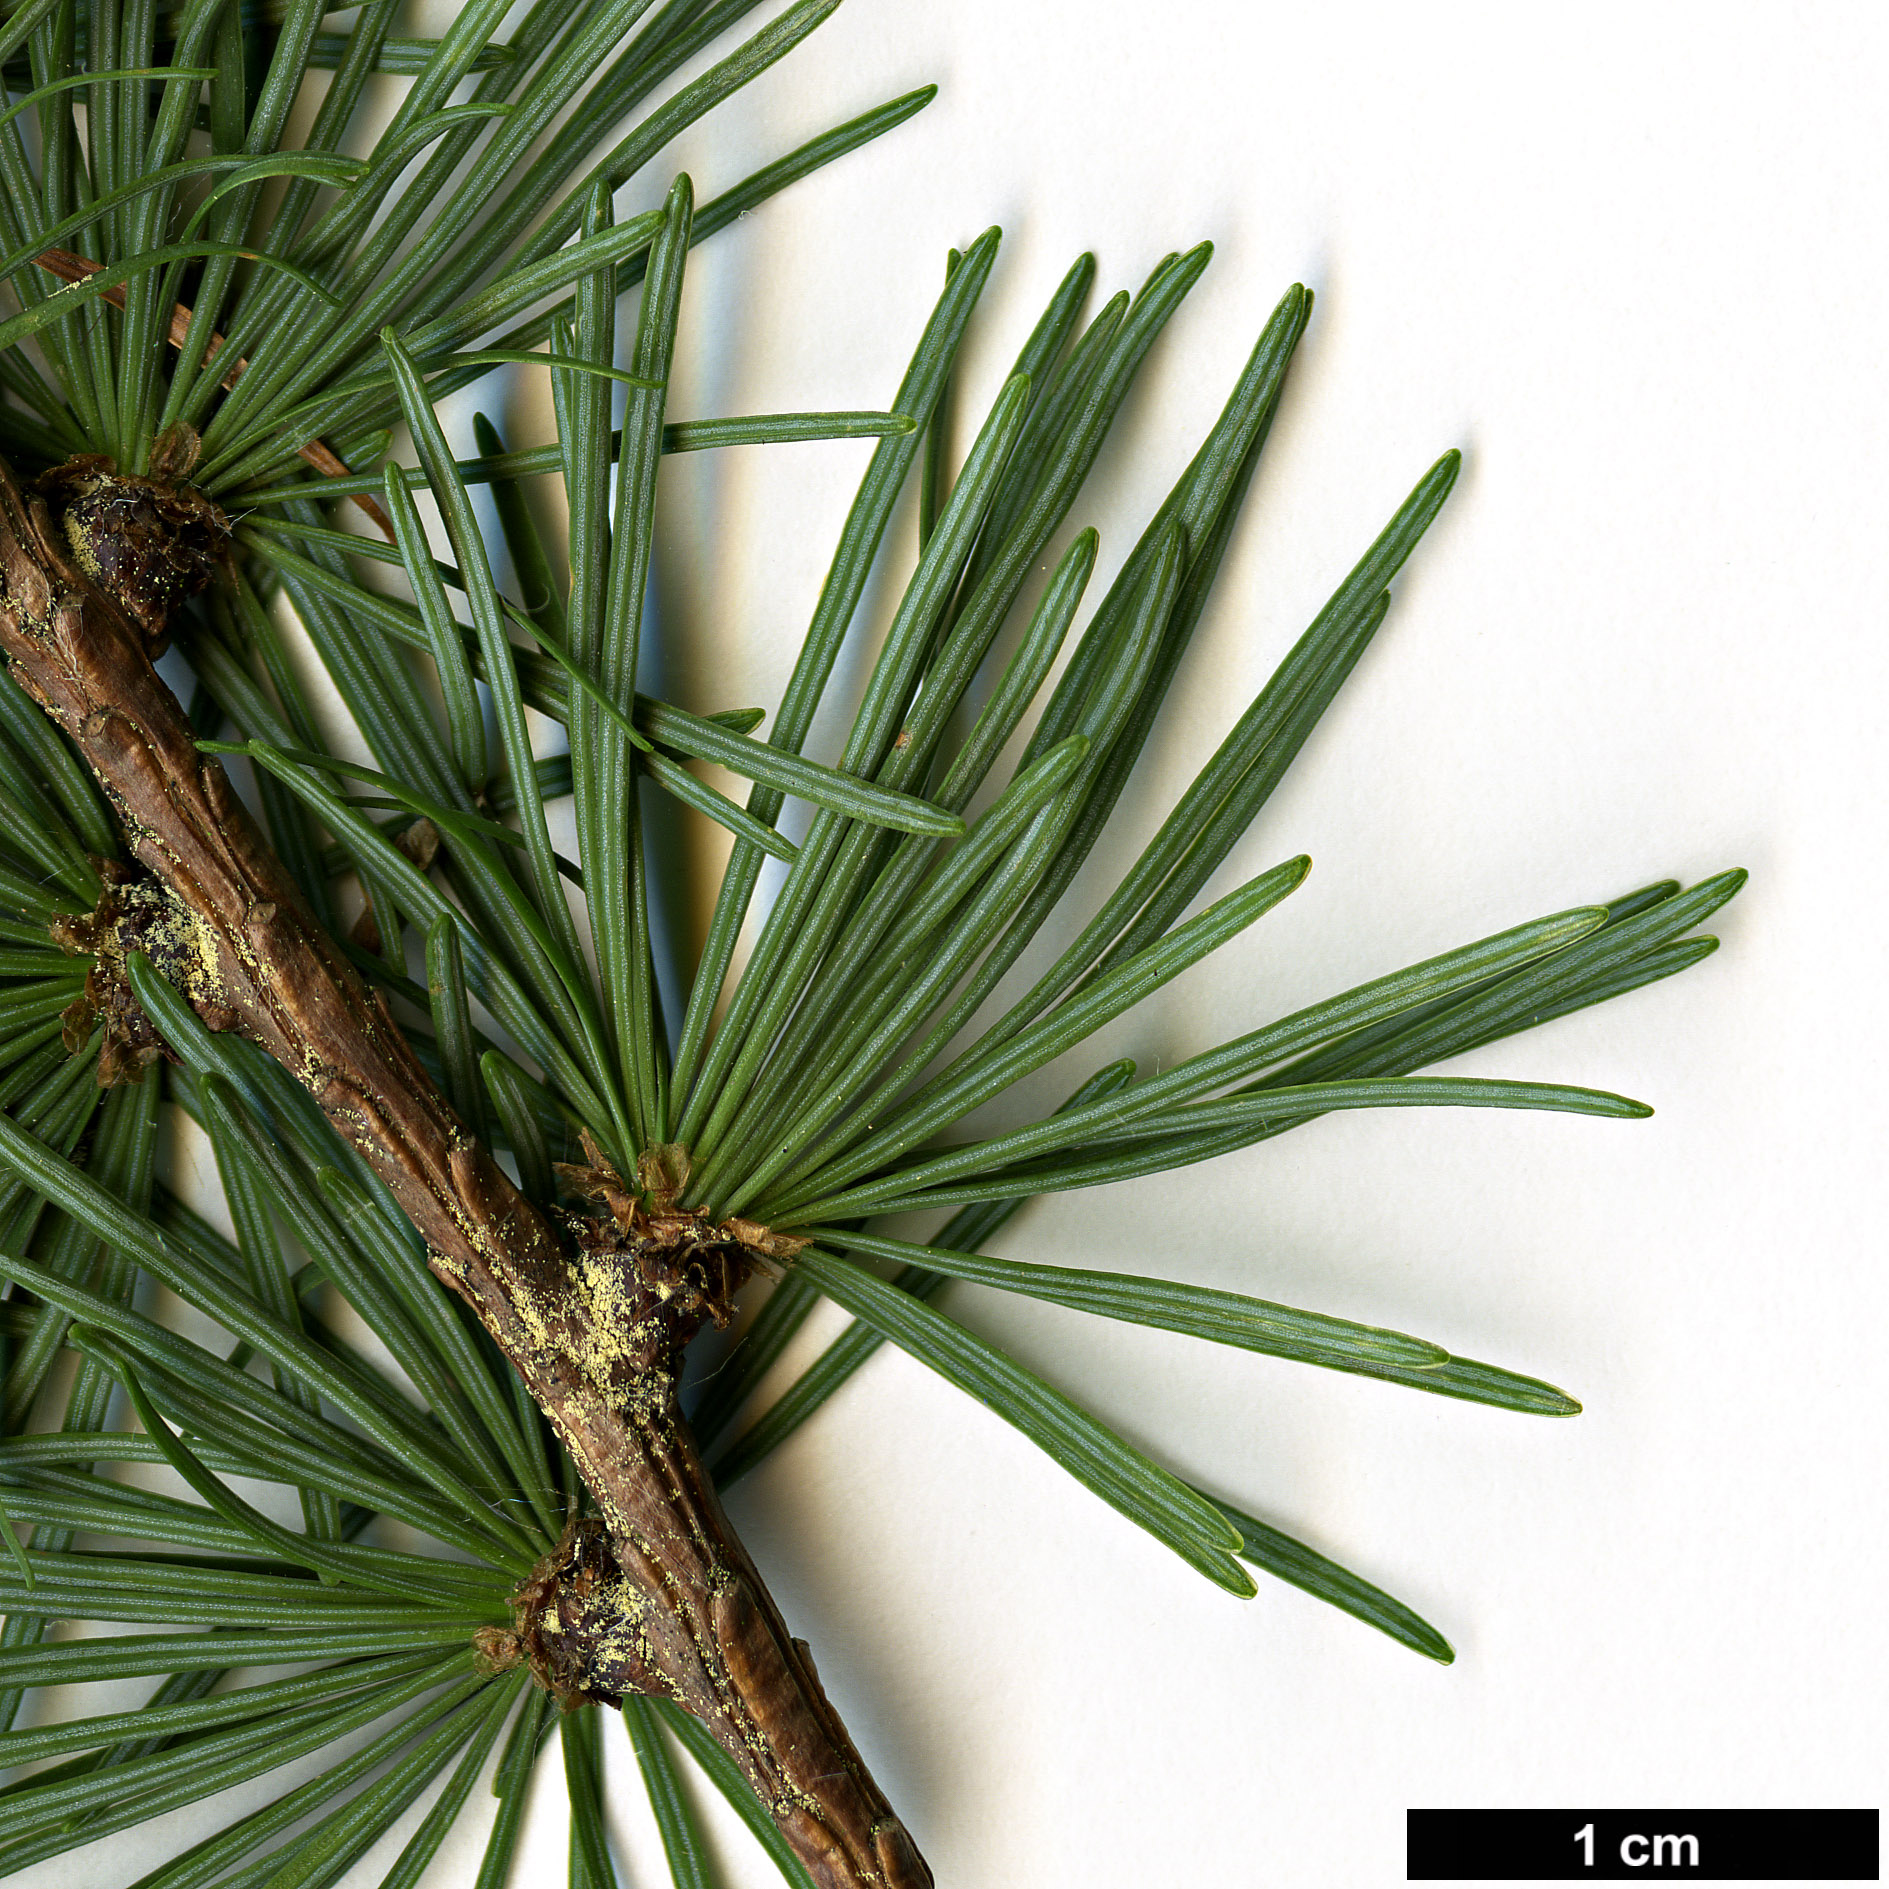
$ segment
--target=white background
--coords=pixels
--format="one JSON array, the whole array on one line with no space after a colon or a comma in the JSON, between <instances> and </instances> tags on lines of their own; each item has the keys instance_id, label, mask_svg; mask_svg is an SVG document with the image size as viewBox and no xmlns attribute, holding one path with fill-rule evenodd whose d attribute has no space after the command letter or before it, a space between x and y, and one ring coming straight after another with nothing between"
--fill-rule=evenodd
<instances>
[{"instance_id":1,"label":"white background","mask_svg":"<svg viewBox=\"0 0 1889 1889\"><path fill-rule=\"evenodd\" d=\"M1754 882L1713 925L1725 948L1687 976L1463 1060L1461 1071L1596 1083L1652 1102L1647 1123L1447 1111L1341 1115L1203 1170L1037 1204L995 1246L1011 1257L1168 1274L1401 1327L1567 1386L1587 1408L1571 1423L1518 1417L958 1289L948 1304L1167 1463L1381 1582L1448 1633L1460 1656L1441 1669L1271 1579L1244 1605L1210 1587L999 1422L904 1358L885 1352L729 1505L839 1708L946 1889L1401 1882L1404 1808L1417 1805L1874 1806L1882 1799L1882 1019L1884 347L1884 25L1864 5L1439 6L853 0L811 42L622 197L640 208L685 164L702 199L822 126L930 79L942 94L914 123L766 206L694 254L673 416L887 403L955 245L998 221L1007 235L960 380L960 446L1070 259L1097 251L1100 299L1204 236L1217 258L1159 345L1072 523L1101 527L1101 590L1214 415L1279 292L1303 280L1318 306L1211 610L1079 906L1098 898L1417 476L1450 444L1468 456L1456 496L1407 571L1380 639L1215 891L1302 850L1316 869L1288 904L1031 1091L1050 1103L1110 1052L1153 1066L1364 978L1540 913L1742 863ZM656 574L679 700L774 703L867 449L817 445L670 461ZM623 1737L611 1722L612 1817L632 1882L666 1881ZM561 1779L545 1764L521 1886L562 1880ZM746 1836L708 1803L731 1889L778 1880ZM440 1879L472 1883L485 1813ZM377 1883L399 1836L348 1879Z\"/></svg>"}]
</instances>

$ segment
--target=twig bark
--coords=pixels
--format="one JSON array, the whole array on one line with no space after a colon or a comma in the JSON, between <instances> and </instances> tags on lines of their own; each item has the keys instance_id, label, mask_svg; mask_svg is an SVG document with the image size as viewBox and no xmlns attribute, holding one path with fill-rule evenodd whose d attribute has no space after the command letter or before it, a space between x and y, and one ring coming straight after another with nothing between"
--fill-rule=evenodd
<instances>
[{"instance_id":1,"label":"twig bark","mask_svg":"<svg viewBox=\"0 0 1889 1889\"><path fill-rule=\"evenodd\" d=\"M931 1874L868 1773L820 1686L805 1643L793 1639L721 1509L676 1402L679 1355L704 1318L719 1315L753 1263L755 1229L646 1209L626 1196L592 1235L563 1242L436 1091L386 1008L320 928L213 758L201 755L179 704L152 667L143 627L76 564L46 497L24 491L0 461L0 642L16 676L72 738L115 804L133 856L168 889L185 944L185 993L212 1026L239 1030L302 1081L334 1126L368 1158L427 1242L434 1272L465 1299L517 1370L574 1458L599 1514L571 1531L521 1599L516 1643L484 1650L524 1658L561 1697L614 1703L630 1692L667 1694L704 1722L742 1770L821 1889L929 1889Z\"/></svg>"}]
</instances>

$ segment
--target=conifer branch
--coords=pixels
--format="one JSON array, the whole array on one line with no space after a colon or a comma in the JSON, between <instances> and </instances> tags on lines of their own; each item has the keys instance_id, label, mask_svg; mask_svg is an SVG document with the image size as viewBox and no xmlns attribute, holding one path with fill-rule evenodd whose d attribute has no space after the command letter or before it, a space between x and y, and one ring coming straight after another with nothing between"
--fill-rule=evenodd
<instances>
[{"instance_id":1,"label":"conifer branch","mask_svg":"<svg viewBox=\"0 0 1889 1889\"><path fill-rule=\"evenodd\" d=\"M168 574L168 588L106 592L94 575L121 567L109 546L73 534L44 494L24 491L0 461L0 641L17 677L72 739L111 797L134 857L167 891L168 911L134 908L126 950L164 943L184 993L211 1029L238 1031L289 1070L381 1177L427 1243L434 1272L472 1307L555 1427L598 1505L598 1518L577 1520L518 1597L515 1633L480 1638L488 1662L528 1661L537 1680L567 1703L667 1695L703 1722L743 1773L821 1889L922 1889L932 1878L826 1700L804 1642L794 1640L723 1513L676 1402L680 1353L705 1320L725 1321L732 1296L773 1242L747 1222L713 1223L676 1205L680 1183L653 1150L634 1190L600 1166L579 1177L608 1211L557 1232L452 1112L386 1008L319 925L152 663L150 650L188 575ZM128 500L157 482L122 480Z\"/></svg>"}]
</instances>

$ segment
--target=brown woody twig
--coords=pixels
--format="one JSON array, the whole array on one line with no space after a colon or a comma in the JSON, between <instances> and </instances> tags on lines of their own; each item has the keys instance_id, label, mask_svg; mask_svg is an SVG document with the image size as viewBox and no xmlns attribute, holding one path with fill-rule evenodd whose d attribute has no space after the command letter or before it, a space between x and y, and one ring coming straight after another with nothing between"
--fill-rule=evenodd
<instances>
[{"instance_id":1,"label":"brown woody twig","mask_svg":"<svg viewBox=\"0 0 1889 1889\"><path fill-rule=\"evenodd\" d=\"M523 1660L563 1700L614 1703L630 1692L666 1694L700 1719L739 1766L821 1889L928 1889L932 1876L863 1764L819 1683L806 1644L793 1638L721 1509L676 1402L680 1352L706 1318L725 1319L730 1296L777 1242L747 1223L714 1224L674 1206L673 1151L646 1151L640 1190L597 1167L575 1177L605 1208L563 1241L438 1094L387 1009L323 931L150 663L151 599L108 596L75 561L47 495L24 492L0 461L0 642L15 675L73 740L115 804L133 856L167 891L173 963L188 997L211 1027L235 1028L298 1077L332 1123L371 1163L426 1241L433 1271L466 1301L521 1376L574 1459L598 1513L576 1524L521 1594L514 1630L481 1636L488 1660ZM56 502L69 486L55 473L44 485Z\"/></svg>"}]
</instances>

